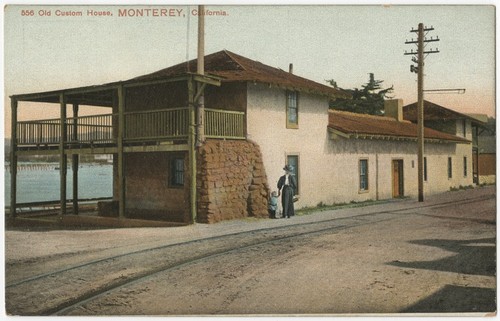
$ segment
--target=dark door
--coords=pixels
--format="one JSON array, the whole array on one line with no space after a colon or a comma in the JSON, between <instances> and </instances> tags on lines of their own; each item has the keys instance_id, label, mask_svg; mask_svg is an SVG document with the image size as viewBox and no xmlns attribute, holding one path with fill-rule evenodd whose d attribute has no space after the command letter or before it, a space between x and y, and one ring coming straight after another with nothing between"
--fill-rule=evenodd
<instances>
[{"instance_id":1,"label":"dark door","mask_svg":"<svg viewBox=\"0 0 500 321\"><path fill-rule=\"evenodd\" d=\"M394 198L403 197L404 195L404 181L403 164L403 160L393 160L392 163L392 184L393 196Z\"/></svg>"}]
</instances>

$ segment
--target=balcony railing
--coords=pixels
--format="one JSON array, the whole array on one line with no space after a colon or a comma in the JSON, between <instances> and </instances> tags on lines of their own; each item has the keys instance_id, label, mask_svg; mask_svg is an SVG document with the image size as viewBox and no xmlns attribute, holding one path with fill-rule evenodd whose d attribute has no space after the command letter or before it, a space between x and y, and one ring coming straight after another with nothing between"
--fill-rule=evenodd
<instances>
[{"instance_id":1,"label":"balcony railing","mask_svg":"<svg viewBox=\"0 0 500 321\"><path fill-rule=\"evenodd\" d=\"M211 138L224 138L237 139L245 137L244 120L244 113L242 112L231 111L210 109L205 109L205 136Z\"/></svg>"},{"instance_id":2,"label":"balcony railing","mask_svg":"<svg viewBox=\"0 0 500 321\"><path fill-rule=\"evenodd\" d=\"M73 118L67 118L67 141L71 143L77 143L81 142L90 143L108 143L113 142L113 134L112 130L113 118L113 114L106 114L102 115L84 116Z\"/></svg>"},{"instance_id":3,"label":"balcony railing","mask_svg":"<svg viewBox=\"0 0 500 321\"><path fill-rule=\"evenodd\" d=\"M189 112L188 108L175 108L173 109L158 110L139 112L131 112L125 113L125 133L124 140L149 140L172 139L178 139L187 138L189 125Z\"/></svg>"},{"instance_id":4,"label":"balcony railing","mask_svg":"<svg viewBox=\"0 0 500 321\"><path fill-rule=\"evenodd\" d=\"M154 141L168 140L187 139L189 131L189 111L187 107L124 113L124 141L129 142ZM118 120L118 114L103 114L90 116L70 117L66 119L66 143L93 144L116 143ZM17 125L17 145L22 146L58 145L61 139L61 119L47 119L32 121L20 121ZM224 110L205 109L205 137L214 138L241 139L245 138L244 119L244 113Z\"/></svg>"},{"instance_id":5,"label":"balcony railing","mask_svg":"<svg viewBox=\"0 0 500 321\"><path fill-rule=\"evenodd\" d=\"M18 144L27 145L55 144L59 143L60 135L60 119L51 119L49 120L44 120L30 121L18 122L17 126L17 130L18 138L17 140Z\"/></svg>"}]
</instances>

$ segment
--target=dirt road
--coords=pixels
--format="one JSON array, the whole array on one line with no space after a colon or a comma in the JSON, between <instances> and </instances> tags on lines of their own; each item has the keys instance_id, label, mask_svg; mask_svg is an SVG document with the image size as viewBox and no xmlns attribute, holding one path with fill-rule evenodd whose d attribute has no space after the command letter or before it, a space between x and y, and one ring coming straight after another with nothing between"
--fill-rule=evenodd
<instances>
[{"instance_id":1,"label":"dirt road","mask_svg":"<svg viewBox=\"0 0 500 321\"><path fill-rule=\"evenodd\" d=\"M246 220L185 227L125 229L88 231L6 232L6 305L8 313L24 315L265 315L318 315L400 313L480 313L496 311L496 207L494 186L472 190L453 192L427 198L425 203L407 200L372 206L325 211L285 220Z\"/></svg>"}]
</instances>

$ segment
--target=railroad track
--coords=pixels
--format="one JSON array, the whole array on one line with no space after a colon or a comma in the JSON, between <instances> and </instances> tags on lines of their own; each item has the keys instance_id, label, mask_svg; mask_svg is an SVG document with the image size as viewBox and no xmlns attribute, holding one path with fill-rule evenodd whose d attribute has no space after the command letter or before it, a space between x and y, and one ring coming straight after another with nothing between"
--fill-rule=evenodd
<instances>
[{"instance_id":1,"label":"railroad track","mask_svg":"<svg viewBox=\"0 0 500 321\"><path fill-rule=\"evenodd\" d=\"M143 282L161 273L167 272L187 265L231 253L235 253L271 243L288 241L291 239L338 232L345 229L397 219L404 215L420 215L412 210L453 205L484 201L495 196L493 194L475 198L429 205L406 207L389 211L375 212L343 218L335 218L308 223L302 223L242 232L156 247L108 257L15 281L6 285L6 308L9 314L18 315L64 315L93 300L131 284Z\"/></svg>"}]
</instances>

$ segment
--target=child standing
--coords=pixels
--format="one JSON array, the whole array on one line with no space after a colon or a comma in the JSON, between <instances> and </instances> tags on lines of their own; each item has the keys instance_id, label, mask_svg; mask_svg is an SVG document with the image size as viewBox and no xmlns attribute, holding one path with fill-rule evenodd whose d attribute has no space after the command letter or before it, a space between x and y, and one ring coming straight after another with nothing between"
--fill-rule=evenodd
<instances>
[{"instance_id":1,"label":"child standing","mask_svg":"<svg viewBox=\"0 0 500 321\"><path fill-rule=\"evenodd\" d=\"M268 203L268 208L269 216L271 219L275 219L276 218L276 214L278 203L278 193L275 191L274 190L271 194L271 196Z\"/></svg>"}]
</instances>

